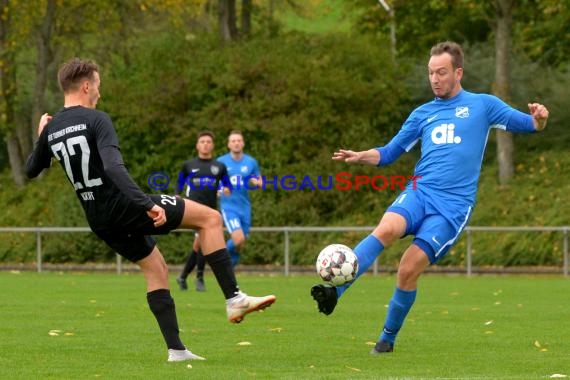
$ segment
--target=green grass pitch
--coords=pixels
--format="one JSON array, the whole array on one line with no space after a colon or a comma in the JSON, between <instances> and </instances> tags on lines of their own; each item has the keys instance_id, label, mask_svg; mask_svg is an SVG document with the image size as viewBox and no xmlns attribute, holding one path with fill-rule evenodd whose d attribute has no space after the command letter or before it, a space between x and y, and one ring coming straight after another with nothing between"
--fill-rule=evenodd
<instances>
[{"instance_id":1,"label":"green grass pitch","mask_svg":"<svg viewBox=\"0 0 570 380\"><path fill-rule=\"evenodd\" d=\"M191 285L187 292L179 291L172 275L171 280L183 342L194 352L207 358L204 362L166 363L167 353L156 323L146 304L144 281L141 274L63 273L0 272L0 379L358 379L544 379L556 375L570 375L570 282L564 277L502 276L461 276L427 275L421 278L417 300L401 332L393 354L372 357L369 352L378 335L395 282L394 275L364 276L347 292L331 316L319 314L309 292L317 276L270 276L238 275L241 288L252 295L274 294L279 298L271 308L248 316L241 325L227 323L223 296L210 272L206 277L207 293L197 293Z\"/></svg>"}]
</instances>

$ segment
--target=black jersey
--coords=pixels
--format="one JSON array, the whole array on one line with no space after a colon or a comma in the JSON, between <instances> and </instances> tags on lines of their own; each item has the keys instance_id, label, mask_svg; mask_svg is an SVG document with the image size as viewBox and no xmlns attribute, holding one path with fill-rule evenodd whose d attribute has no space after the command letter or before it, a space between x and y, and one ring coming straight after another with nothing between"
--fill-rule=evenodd
<instances>
[{"instance_id":1,"label":"black jersey","mask_svg":"<svg viewBox=\"0 0 570 380\"><path fill-rule=\"evenodd\" d=\"M105 112L79 106L61 109L43 129L27 162L26 169L28 178L34 178L45 168L50 167L52 157L56 158L66 173L69 180L74 188L84 210L89 224L93 230L102 229L114 229L129 230L137 227L141 220L141 215L154 206L154 202L133 181L126 169L120 152L118 138L109 116Z\"/></svg>"},{"instance_id":2,"label":"black jersey","mask_svg":"<svg viewBox=\"0 0 570 380\"><path fill-rule=\"evenodd\" d=\"M184 189L184 195L189 199L208 206L215 209L217 208L217 193L221 186L231 188L225 164L212 159L203 159L198 157L191 160L184 162L179 177L178 189Z\"/></svg>"}]
</instances>

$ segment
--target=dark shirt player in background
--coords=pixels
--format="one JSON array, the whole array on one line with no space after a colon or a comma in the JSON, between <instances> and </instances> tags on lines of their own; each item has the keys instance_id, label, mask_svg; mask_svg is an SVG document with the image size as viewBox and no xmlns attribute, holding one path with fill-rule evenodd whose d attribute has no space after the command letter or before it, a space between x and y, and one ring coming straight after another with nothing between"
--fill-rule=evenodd
<instances>
[{"instance_id":1,"label":"dark shirt player in background","mask_svg":"<svg viewBox=\"0 0 570 380\"><path fill-rule=\"evenodd\" d=\"M213 159L214 141L214 134L210 131L200 131L198 135L196 146L198 152L198 156L190 160L184 162L179 175L179 181L177 190L183 190L185 196L189 199L217 210L219 191L227 195L231 194L231 185L229 180L226 166L222 163ZM188 290L187 278L196 266L196 276L195 287L197 291L205 291L204 275L205 265L205 260L200 248L200 241L199 234L196 232L191 252L188 257L184 266L177 280L181 290Z\"/></svg>"}]
</instances>

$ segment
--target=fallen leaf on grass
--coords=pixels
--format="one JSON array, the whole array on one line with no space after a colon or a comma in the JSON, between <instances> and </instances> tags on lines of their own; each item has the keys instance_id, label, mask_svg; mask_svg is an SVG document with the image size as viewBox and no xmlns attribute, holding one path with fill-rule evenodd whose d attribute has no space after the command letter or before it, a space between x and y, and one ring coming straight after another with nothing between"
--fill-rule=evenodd
<instances>
[{"instance_id":1,"label":"fallen leaf on grass","mask_svg":"<svg viewBox=\"0 0 570 380\"><path fill-rule=\"evenodd\" d=\"M241 341L243 342L238 342L237 345L242 346L247 346L251 345L251 343L246 341Z\"/></svg>"}]
</instances>

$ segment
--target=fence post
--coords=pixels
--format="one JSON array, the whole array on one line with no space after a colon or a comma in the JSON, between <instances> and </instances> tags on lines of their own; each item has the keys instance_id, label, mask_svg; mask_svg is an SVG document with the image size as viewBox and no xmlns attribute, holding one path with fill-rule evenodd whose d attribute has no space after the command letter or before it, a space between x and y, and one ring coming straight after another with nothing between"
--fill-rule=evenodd
<instances>
[{"instance_id":1,"label":"fence post","mask_svg":"<svg viewBox=\"0 0 570 380\"><path fill-rule=\"evenodd\" d=\"M117 273L118 275L122 274L122 257L118 254L116 254L116 259Z\"/></svg>"},{"instance_id":2,"label":"fence post","mask_svg":"<svg viewBox=\"0 0 570 380\"><path fill-rule=\"evenodd\" d=\"M289 276L290 270L290 258L289 254L290 254L289 248L290 250L289 239L289 231L286 227L284 230L284 265L284 274L285 276Z\"/></svg>"},{"instance_id":3,"label":"fence post","mask_svg":"<svg viewBox=\"0 0 570 380\"><path fill-rule=\"evenodd\" d=\"M41 236L41 232L38 228L36 231L36 244L37 264L37 271L38 273L42 272L42 253Z\"/></svg>"},{"instance_id":4,"label":"fence post","mask_svg":"<svg viewBox=\"0 0 570 380\"><path fill-rule=\"evenodd\" d=\"M562 268L562 272L564 273L564 277L568 277L568 230L566 227L564 230L564 241L563 246L564 264L564 268Z\"/></svg>"},{"instance_id":5,"label":"fence post","mask_svg":"<svg viewBox=\"0 0 570 380\"><path fill-rule=\"evenodd\" d=\"M470 229L467 229L467 259L467 276L471 276L472 274L472 233Z\"/></svg>"}]
</instances>

